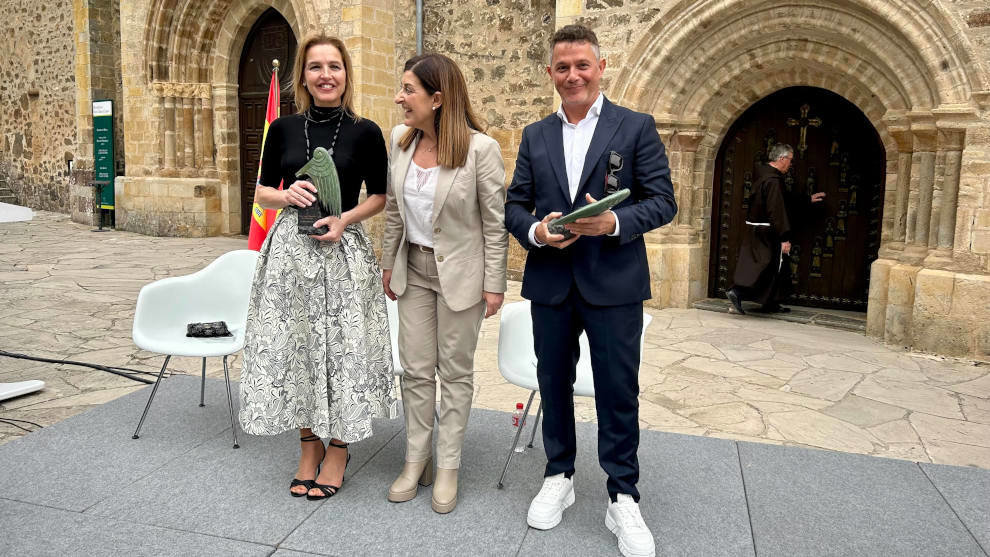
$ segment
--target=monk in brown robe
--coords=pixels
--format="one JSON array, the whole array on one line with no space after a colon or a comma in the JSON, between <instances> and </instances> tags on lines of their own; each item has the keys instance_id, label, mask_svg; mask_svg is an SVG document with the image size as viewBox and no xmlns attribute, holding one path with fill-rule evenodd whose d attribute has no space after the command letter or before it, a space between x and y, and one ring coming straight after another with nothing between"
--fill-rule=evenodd
<instances>
[{"instance_id":1,"label":"monk in brown robe","mask_svg":"<svg viewBox=\"0 0 990 557\"><path fill-rule=\"evenodd\" d=\"M783 191L783 180L793 158L793 149L787 144L776 144L770 151L770 162L759 166L749 202L745 232L740 248L734 275L734 286L727 291L727 297L737 313L745 314L741 301L748 300L760 303L764 312L786 312L791 310L780 305L780 301L788 295L785 288L789 281L789 264L783 261L783 256L790 253L790 238L791 228Z\"/></svg>"}]
</instances>

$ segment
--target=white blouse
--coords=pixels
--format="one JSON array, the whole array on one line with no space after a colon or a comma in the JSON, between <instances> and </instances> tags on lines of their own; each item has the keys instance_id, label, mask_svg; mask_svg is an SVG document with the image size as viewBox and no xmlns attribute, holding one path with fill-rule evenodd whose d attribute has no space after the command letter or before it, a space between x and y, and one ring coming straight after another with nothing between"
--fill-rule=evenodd
<instances>
[{"instance_id":1,"label":"white blouse","mask_svg":"<svg viewBox=\"0 0 990 557\"><path fill-rule=\"evenodd\" d=\"M434 197L437 185L439 165L425 170L410 160L409 169L404 182L403 191L403 199L405 211L405 221L407 238L408 242L428 247L434 247L432 231Z\"/></svg>"}]
</instances>

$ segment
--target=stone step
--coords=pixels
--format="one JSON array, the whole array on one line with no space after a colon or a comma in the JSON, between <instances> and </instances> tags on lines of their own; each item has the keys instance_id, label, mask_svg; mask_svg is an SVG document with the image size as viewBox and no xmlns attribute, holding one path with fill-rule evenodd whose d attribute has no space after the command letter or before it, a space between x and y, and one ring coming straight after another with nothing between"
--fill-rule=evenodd
<instances>
[{"instance_id":1,"label":"stone step","mask_svg":"<svg viewBox=\"0 0 990 557\"><path fill-rule=\"evenodd\" d=\"M770 314L757 312L759 305L746 302L744 308L748 315L808 324L814 324L858 332L865 332L866 326L866 313L797 306L786 304L792 311L788 313L776 313ZM709 298L695 302L691 305L697 309L728 313L731 305L727 299L717 299Z\"/></svg>"},{"instance_id":2,"label":"stone step","mask_svg":"<svg viewBox=\"0 0 990 557\"><path fill-rule=\"evenodd\" d=\"M5 179L0 179L0 202L11 204L16 204L16 197L12 191L8 187Z\"/></svg>"}]
</instances>

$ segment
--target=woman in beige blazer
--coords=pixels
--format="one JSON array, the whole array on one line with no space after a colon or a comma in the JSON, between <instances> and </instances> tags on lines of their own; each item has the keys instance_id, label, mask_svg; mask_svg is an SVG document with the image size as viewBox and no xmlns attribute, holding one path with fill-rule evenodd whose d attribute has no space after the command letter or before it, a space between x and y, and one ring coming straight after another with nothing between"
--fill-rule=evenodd
<instances>
[{"instance_id":1,"label":"woman in beige blazer","mask_svg":"<svg viewBox=\"0 0 990 557\"><path fill-rule=\"evenodd\" d=\"M504 225L504 167L498 142L480 132L481 126L471 107L464 78L456 63L441 54L427 54L407 60L395 102L403 108L404 123L393 129L391 136L390 181L386 199L382 265L385 294L399 303L399 358L404 370L402 393L407 439L405 466L389 490L388 501L401 502L413 499L419 485L429 486L434 479L432 442L436 393L435 375L440 377L441 397L437 426L436 473L431 506L438 514L452 511L457 502L457 479L461 449L473 395L473 359L482 318L494 315L502 304L506 287L507 232Z\"/></svg>"}]
</instances>

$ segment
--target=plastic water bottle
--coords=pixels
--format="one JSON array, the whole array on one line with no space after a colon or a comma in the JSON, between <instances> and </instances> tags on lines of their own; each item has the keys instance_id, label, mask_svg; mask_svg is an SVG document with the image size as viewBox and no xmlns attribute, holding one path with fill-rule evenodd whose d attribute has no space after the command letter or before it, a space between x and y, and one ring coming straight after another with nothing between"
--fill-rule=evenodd
<instances>
[{"instance_id":1,"label":"plastic water bottle","mask_svg":"<svg viewBox=\"0 0 990 557\"><path fill-rule=\"evenodd\" d=\"M525 425L525 417L523 407L524 409L523 403L516 403L516 408L512 415L512 421L513 427L520 428ZM513 448L516 453L521 453L525 451L525 447L522 443Z\"/></svg>"},{"instance_id":2,"label":"plastic water bottle","mask_svg":"<svg viewBox=\"0 0 990 557\"><path fill-rule=\"evenodd\" d=\"M524 424L523 415L523 411L524 405L520 402L516 404L516 408L512 415L512 423L513 427L520 427Z\"/></svg>"}]
</instances>

